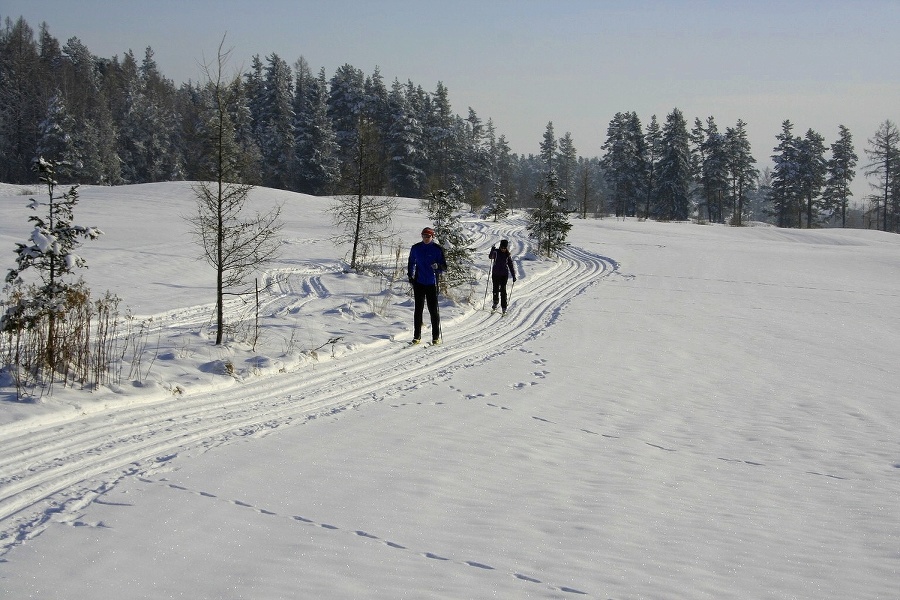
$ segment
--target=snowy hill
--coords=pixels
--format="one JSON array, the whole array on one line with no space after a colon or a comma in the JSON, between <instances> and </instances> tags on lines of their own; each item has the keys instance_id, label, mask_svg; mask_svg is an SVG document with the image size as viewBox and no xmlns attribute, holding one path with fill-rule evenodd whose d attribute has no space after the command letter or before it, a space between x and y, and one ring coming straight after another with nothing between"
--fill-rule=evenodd
<instances>
[{"instance_id":1,"label":"snowy hill","mask_svg":"<svg viewBox=\"0 0 900 600\"><path fill-rule=\"evenodd\" d=\"M214 300L213 271L201 261L184 218L195 210L189 183L166 183L113 188L83 187L75 221L106 233L80 250L90 266L84 275L94 292L112 291L147 329L148 354L137 376L96 392L59 389L36 404L19 404L7 388L0 402L0 592L3 598L617 598L896 598L900 576L900 523L895 508L900 492L900 407L896 401L896 341L900 335L900 237L879 232L726 227L613 220L574 221L570 246L558 260L534 260L522 218L466 222L483 263L490 244L508 238L519 274L508 317L483 312L484 282L440 305L446 345L433 348L404 348L412 330L412 307L401 280L345 273L325 199L266 189L254 189L251 202L262 209L282 204L285 224L282 256L265 271L259 342L213 347L207 334ZM18 185L0 187L0 247L10 250L28 235L27 210ZM403 200L397 220L401 267L425 220L415 200ZM247 302L229 303L229 318L240 330L253 320ZM397 262L396 248L385 248L381 260L389 272Z\"/></svg>"}]
</instances>

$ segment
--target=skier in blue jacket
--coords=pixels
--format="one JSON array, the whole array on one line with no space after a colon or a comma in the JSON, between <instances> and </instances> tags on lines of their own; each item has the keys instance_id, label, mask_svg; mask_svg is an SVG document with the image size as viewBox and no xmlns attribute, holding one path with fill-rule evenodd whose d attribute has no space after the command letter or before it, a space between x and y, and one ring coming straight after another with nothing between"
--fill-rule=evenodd
<instances>
[{"instance_id":1,"label":"skier in blue jacket","mask_svg":"<svg viewBox=\"0 0 900 600\"><path fill-rule=\"evenodd\" d=\"M432 228L426 227L421 232L422 240L411 247L408 262L408 278L414 292L414 337L412 343L416 344L420 343L423 320L423 312L426 301L431 320L433 344L440 344L440 319L438 309L437 289L438 277L447 267L443 248L433 240L435 233Z\"/></svg>"}]
</instances>

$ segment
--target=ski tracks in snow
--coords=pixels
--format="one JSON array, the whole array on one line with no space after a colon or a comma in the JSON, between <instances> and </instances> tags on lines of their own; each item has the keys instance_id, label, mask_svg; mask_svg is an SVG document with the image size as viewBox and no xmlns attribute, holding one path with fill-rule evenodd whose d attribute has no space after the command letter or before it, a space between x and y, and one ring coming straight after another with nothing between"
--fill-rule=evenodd
<instances>
[{"instance_id":1,"label":"ski tracks in snow","mask_svg":"<svg viewBox=\"0 0 900 600\"><path fill-rule=\"evenodd\" d=\"M236 386L148 403L126 404L61 422L13 424L0 428L0 554L37 535L54 521L67 521L125 477L152 475L181 453L199 453L234 440L343 411L363 403L391 399L430 380L503 354L540 334L555 321L566 304L596 282L617 271L616 261L573 247L565 248L557 259L541 263L541 269L529 269L524 221L511 219L498 223L477 222L470 225L486 266L488 242L499 235L510 240L519 279L513 289L510 311L503 319L482 310L470 310L444 322L445 344L434 348L400 350L400 345L380 338L339 358L269 377L252 378ZM302 274L270 273L265 303L266 311L291 311L311 299L329 295L319 276L328 268L324 265L303 270ZM200 311L186 310L167 313L168 327L192 322Z\"/></svg>"}]
</instances>

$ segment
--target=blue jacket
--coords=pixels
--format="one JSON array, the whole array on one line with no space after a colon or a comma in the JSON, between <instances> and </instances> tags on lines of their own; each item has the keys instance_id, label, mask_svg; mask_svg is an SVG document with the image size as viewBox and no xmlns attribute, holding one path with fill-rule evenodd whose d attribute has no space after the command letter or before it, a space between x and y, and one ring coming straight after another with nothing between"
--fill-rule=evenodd
<instances>
[{"instance_id":1,"label":"blue jacket","mask_svg":"<svg viewBox=\"0 0 900 600\"><path fill-rule=\"evenodd\" d=\"M411 247L408 263L408 276L410 280L423 285L437 285L437 275L447 269L443 248L435 242L428 243L418 242Z\"/></svg>"}]
</instances>

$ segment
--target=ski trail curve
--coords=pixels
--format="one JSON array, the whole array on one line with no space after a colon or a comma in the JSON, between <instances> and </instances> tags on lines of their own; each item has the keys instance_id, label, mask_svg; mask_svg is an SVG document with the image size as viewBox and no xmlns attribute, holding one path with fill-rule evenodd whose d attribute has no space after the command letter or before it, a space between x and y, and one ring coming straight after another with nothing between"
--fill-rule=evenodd
<instances>
[{"instance_id":1,"label":"ski trail curve","mask_svg":"<svg viewBox=\"0 0 900 600\"><path fill-rule=\"evenodd\" d=\"M422 381L476 364L508 351L537 336L553 323L565 305L573 298L618 268L615 261L571 246L562 250L550 268L529 274L526 260L515 265L522 279L512 288L511 309L499 324L497 316L481 310L469 311L443 327L448 333L443 346L427 349L402 349L399 343L381 339L337 360L317 363L315 367L247 381L238 385L185 398L175 397L148 404L113 407L103 412L61 422L0 428L0 545L0 556L41 532L54 519L81 509L124 477L150 473L180 453L200 453L237 438L343 411L363 403L388 399L420 385ZM270 307L288 307L301 294L321 295L327 293L314 269L294 278L280 278L268 301ZM472 223L474 241L486 247L488 236L509 238L514 257L523 255L528 247L523 221L511 219L500 223Z\"/></svg>"}]
</instances>

